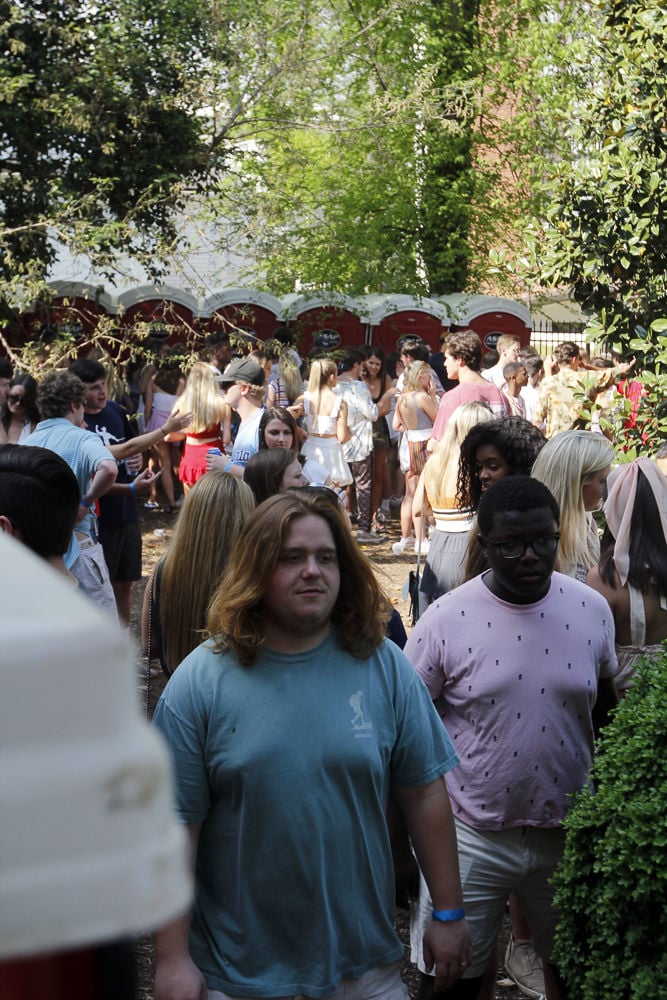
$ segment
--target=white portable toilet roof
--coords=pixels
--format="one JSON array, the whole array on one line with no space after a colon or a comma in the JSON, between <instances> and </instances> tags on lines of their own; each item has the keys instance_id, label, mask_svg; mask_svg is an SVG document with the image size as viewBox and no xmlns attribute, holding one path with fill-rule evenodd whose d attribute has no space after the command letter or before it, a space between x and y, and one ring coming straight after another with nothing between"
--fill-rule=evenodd
<instances>
[{"instance_id":1,"label":"white portable toilet roof","mask_svg":"<svg viewBox=\"0 0 667 1000\"><path fill-rule=\"evenodd\" d=\"M117 311L122 312L133 306L146 301L162 301L176 303L186 308L195 315L199 306L198 299L190 292L177 286L164 284L160 286L152 285L144 285L132 288L117 296Z\"/></svg>"},{"instance_id":2,"label":"white portable toilet roof","mask_svg":"<svg viewBox=\"0 0 667 1000\"><path fill-rule=\"evenodd\" d=\"M304 292L288 293L281 298L283 318L294 320L307 311L318 308L327 309L337 309L348 312L358 317L362 317L363 309L363 299L336 292L321 291L323 292Z\"/></svg>"},{"instance_id":3,"label":"white portable toilet roof","mask_svg":"<svg viewBox=\"0 0 667 1000\"><path fill-rule=\"evenodd\" d=\"M399 312L416 311L431 315L440 320L443 325L449 325L448 312L441 302L425 296L414 296L406 294L388 294L369 294L364 297L365 319L373 326L377 326L388 316Z\"/></svg>"},{"instance_id":4,"label":"white portable toilet roof","mask_svg":"<svg viewBox=\"0 0 667 1000\"><path fill-rule=\"evenodd\" d=\"M47 286L54 296L66 298L81 298L97 304L109 314L115 314L117 310L116 300L101 286L95 286L89 283L80 281L49 281Z\"/></svg>"},{"instance_id":5,"label":"white portable toilet roof","mask_svg":"<svg viewBox=\"0 0 667 1000\"><path fill-rule=\"evenodd\" d=\"M209 295L201 305L199 313L200 317L205 318L211 317L216 311L226 306L237 305L257 305L274 314L278 320L282 318L282 304L280 299L273 295L250 286L228 288Z\"/></svg>"},{"instance_id":6,"label":"white portable toilet roof","mask_svg":"<svg viewBox=\"0 0 667 1000\"><path fill-rule=\"evenodd\" d=\"M453 322L460 326L465 326L481 315L497 312L502 312L519 318L527 328L532 328L532 322L530 312L526 305L513 299L478 294L452 293L452 294L440 296L438 301L446 307Z\"/></svg>"}]
</instances>

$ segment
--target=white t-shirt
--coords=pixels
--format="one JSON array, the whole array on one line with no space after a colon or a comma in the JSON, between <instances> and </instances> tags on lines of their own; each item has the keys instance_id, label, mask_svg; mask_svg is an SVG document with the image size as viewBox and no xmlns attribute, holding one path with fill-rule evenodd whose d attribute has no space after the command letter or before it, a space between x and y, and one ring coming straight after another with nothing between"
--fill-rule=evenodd
<instances>
[{"instance_id":1,"label":"white t-shirt","mask_svg":"<svg viewBox=\"0 0 667 1000\"><path fill-rule=\"evenodd\" d=\"M525 403L526 412L525 413L526 419L532 421L536 408L538 396L538 390L536 387L529 384L521 388L520 394Z\"/></svg>"},{"instance_id":2,"label":"white t-shirt","mask_svg":"<svg viewBox=\"0 0 667 1000\"><path fill-rule=\"evenodd\" d=\"M482 371L480 373L483 377L494 384L503 391L506 389L507 383L503 374L503 368L499 363L490 368Z\"/></svg>"}]
</instances>

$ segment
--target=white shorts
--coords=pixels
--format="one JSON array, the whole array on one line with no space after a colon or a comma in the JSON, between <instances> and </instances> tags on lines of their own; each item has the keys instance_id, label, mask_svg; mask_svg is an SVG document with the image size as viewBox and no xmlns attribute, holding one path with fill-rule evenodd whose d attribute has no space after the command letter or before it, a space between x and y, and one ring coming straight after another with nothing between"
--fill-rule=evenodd
<instances>
[{"instance_id":1,"label":"white shorts","mask_svg":"<svg viewBox=\"0 0 667 1000\"><path fill-rule=\"evenodd\" d=\"M540 957L550 959L558 915L553 906L554 888L548 883L563 855L564 833L561 828L518 827L499 831L478 830L455 819L463 897L466 917L472 936L473 959L463 978L482 975L492 952L503 919L508 895L514 893L531 928L535 950ZM427 885L421 876L419 902L412 907L410 925L411 959L425 973L421 940L433 909Z\"/></svg>"},{"instance_id":2,"label":"white shorts","mask_svg":"<svg viewBox=\"0 0 667 1000\"><path fill-rule=\"evenodd\" d=\"M326 996L326 1000L409 1000L409 993L400 976L401 961L389 965L376 968L370 970L357 979L344 981L336 990ZM208 1000L241 1000L243 999L214 990L208 990ZM294 995L289 997L273 998L266 998L266 1000L302 1000L302 995Z\"/></svg>"}]
</instances>

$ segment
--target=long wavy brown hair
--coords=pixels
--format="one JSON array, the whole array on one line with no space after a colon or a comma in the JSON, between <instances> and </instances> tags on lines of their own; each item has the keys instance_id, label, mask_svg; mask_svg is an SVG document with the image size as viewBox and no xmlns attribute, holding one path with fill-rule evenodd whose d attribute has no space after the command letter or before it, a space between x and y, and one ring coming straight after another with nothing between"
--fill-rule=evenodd
<instances>
[{"instance_id":1,"label":"long wavy brown hair","mask_svg":"<svg viewBox=\"0 0 667 1000\"><path fill-rule=\"evenodd\" d=\"M254 509L254 500L251 489L236 477L215 469L200 479L185 498L174 532L171 544L164 557L159 592L160 621L163 657L171 672L204 638L209 603L224 570L230 550L242 534L244 523Z\"/></svg>"},{"instance_id":2,"label":"long wavy brown hair","mask_svg":"<svg viewBox=\"0 0 667 1000\"><path fill-rule=\"evenodd\" d=\"M291 492L272 497L260 504L246 523L242 536L235 546L209 609L208 630L214 638L218 651L233 650L243 666L252 666L264 642L262 600L265 590L278 562L289 527L296 519L309 515L321 517L329 525L335 541L340 570L340 590L331 616L340 646L358 659L367 659L382 641L391 612L391 606L378 584L370 563L358 547L336 503L321 494Z\"/></svg>"}]
</instances>

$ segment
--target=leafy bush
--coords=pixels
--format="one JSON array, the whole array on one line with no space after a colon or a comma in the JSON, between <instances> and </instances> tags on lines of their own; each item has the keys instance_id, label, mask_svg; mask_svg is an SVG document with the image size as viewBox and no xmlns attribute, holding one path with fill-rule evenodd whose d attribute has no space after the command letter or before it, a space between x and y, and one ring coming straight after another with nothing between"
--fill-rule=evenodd
<instances>
[{"instance_id":1,"label":"leafy bush","mask_svg":"<svg viewBox=\"0 0 667 1000\"><path fill-rule=\"evenodd\" d=\"M667 995L667 757L667 640L660 655L642 662L635 684L601 737L592 773L593 787L580 792L566 820L566 843L564 859L555 876L556 902L562 914L557 935L556 960L573 996L586 1000L660 1000Z\"/></svg>"},{"instance_id":2,"label":"leafy bush","mask_svg":"<svg viewBox=\"0 0 667 1000\"><path fill-rule=\"evenodd\" d=\"M661 317L652 323L644 338L638 337L629 341L626 348L636 355L639 365L638 374L631 373L628 379L638 378L643 386L644 394L640 400L636 421L630 426L625 426L632 411L632 403L619 396L610 409L601 409L599 404L582 394L582 410L585 426L589 427L592 413L598 410L601 428L615 443L619 460L623 462L630 461L640 455L652 455L667 436L667 326L667 318ZM588 336L601 339L602 325L590 323Z\"/></svg>"}]
</instances>

